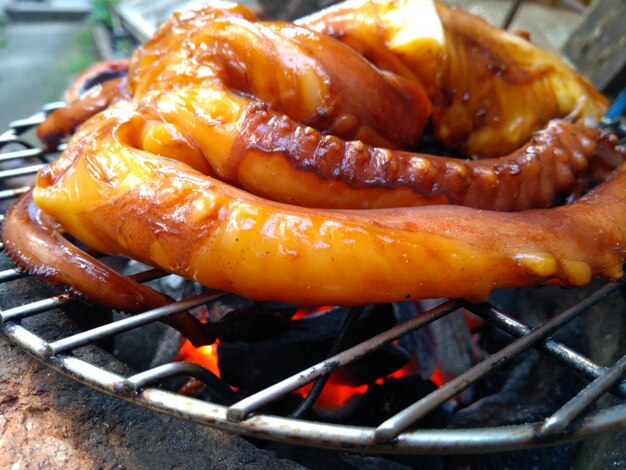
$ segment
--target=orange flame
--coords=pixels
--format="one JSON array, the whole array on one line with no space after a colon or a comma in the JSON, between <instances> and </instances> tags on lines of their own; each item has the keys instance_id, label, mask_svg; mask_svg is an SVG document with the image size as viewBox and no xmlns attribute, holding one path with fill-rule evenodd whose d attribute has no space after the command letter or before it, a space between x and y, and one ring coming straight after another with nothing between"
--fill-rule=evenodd
<instances>
[{"instance_id":1,"label":"orange flame","mask_svg":"<svg viewBox=\"0 0 626 470\"><path fill-rule=\"evenodd\" d=\"M365 394L370 389L368 385L355 386L343 383L340 374L332 374L315 404L318 409L335 409L345 405L348 400L356 395ZM176 360L196 363L206 368L219 377L221 377L218 365L218 353L219 339L212 345L195 348L188 340L185 340L178 353ZM388 379L398 379L418 372L419 366L413 357L406 365L383 378L375 380L375 385L382 385ZM305 318L309 315L326 311L333 307L320 307L316 308L299 308L292 318L294 320ZM437 366L429 379L440 387L445 381L444 375ZM309 384L296 391L304 398L309 392L314 384Z\"/></svg>"},{"instance_id":2,"label":"orange flame","mask_svg":"<svg viewBox=\"0 0 626 470\"><path fill-rule=\"evenodd\" d=\"M198 364L213 372L216 376L221 377L218 364L217 346L220 344L218 339L213 345L203 346L197 348L193 346L189 340L185 339L183 344L177 355L176 360L190 362Z\"/></svg>"}]
</instances>

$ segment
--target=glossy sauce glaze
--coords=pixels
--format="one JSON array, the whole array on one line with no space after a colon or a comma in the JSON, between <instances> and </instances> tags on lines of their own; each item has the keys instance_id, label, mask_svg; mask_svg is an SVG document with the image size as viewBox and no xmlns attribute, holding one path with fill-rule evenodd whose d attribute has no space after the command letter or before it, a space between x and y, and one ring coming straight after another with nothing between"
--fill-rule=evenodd
<instances>
[{"instance_id":1,"label":"glossy sauce glaze","mask_svg":"<svg viewBox=\"0 0 626 470\"><path fill-rule=\"evenodd\" d=\"M124 87L104 109L82 124L59 159L40 171L34 191L8 212L2 234L9 253L34 272L43 264L53 272L76 271L93 261L61 248L60 228L96 250L125 255L217 288L260 300L275 300L304 305L353 305L435 297L462 297L483 300L493 289L543 284L581 285L595 276L621 277L625 250L626 153L611 137L580 125L555 120L507 158L473 162L409 153L378 146L381 142L402 142L402 147L418 139L433 104L434 115L447 112L456 100L438 101L451 90L432 91L447 81L432 39L425 42L403 31L394 41L374 44L377 52L406 76L379 71L349 48L328 37L293 25L260 23L243 7L222 5L178 14L133 55ZM618 166L612 179L570 206L505 213L452 205L406 206L425 203L454 203L509 210L549 204L557 192L603 176ZM494 100L516 92L501 83L526 86L534 71L507 72L496 59L502 44L519 44L507 36L495 35L490 54L479 53L495 68ZM577 103L582 85L574 71L564 72L558 62L555 69L565 91ZM66 282L88 291L98 284L98 274L81 286L80 279L51 275L51 282ZM423 83L411 71L420 57L431 57ZM589 92L590 107L580 115L597 113L605 104ZM547 112L539 111L539 122L553 112L555 91L546 95ZM395 6L387 16L403 26L409 18ZM417 0L395 4L440 10L439 5ZM458 117L475 113L472 90L465 100L469 107ZM500 150L510 144L505 131L492 147ZM496 101L492 108L501 123L506 114ZM352 9L353 21L374 16ZM396 52L411 47L405 64ZM59 224L58 229L45 231L46 219ZM463 141L471 148L473 123ZM306 205L340 207L344 209L309 209ZM118 296L102 300L117 308ZM540 88L529 87L533 94L551 82L542 79ZM380 206L393 208L369 210L344 210ZM498 135L498 125L485 127ZM453 116L445 125L456 126ZM34 236L19 236L22 229ZM445 32L438 43L453 34Z\"/></svg>"}]
</instances>

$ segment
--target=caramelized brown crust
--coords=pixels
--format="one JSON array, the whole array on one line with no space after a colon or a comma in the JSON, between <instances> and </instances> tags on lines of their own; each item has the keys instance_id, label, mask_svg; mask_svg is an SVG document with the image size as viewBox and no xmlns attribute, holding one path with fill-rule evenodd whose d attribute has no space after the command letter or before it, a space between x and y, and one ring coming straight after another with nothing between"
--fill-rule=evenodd
<instances>
[{"instance_id":1,"label":"caramelized brown crust","mask_svg":"<svg viewBox=\"0 0 626 470\"><path fill-rule=\"evenodd\" d=\"M262 110L250 113L236 142L233 153L242 154L236 176L229 177L252 193L279 201L314 207L343 208L367 208L409 206L431 204L454 204L484 209L509 211L551 206L559 193L575 189L575 182L600 182L623 161L623 154L615 151L616 138L608 133L559 120L553 121L533 136L529 143L506 157L471 161L384 149L370 146L358 141L345 141L333 136L324 136L312 129L279 116L272 116ZM281 183L274 179L278 173L298 184Z\"/></svg>"},{"instance_id":2,"label":"caramelized brown crust","mask_svg":"<svg viewBox=\"0 0 626 470\"><path fill-rule=\"evenodd\" d=\"M120 78L127 75L130 61L124 58L122 59L111 59L98 62L89 67L84 71L75 79L67 90L64 96L64 101L69 104L78 100L90 89L97 85L116 78Z\"/></svg>"}]
</instances>

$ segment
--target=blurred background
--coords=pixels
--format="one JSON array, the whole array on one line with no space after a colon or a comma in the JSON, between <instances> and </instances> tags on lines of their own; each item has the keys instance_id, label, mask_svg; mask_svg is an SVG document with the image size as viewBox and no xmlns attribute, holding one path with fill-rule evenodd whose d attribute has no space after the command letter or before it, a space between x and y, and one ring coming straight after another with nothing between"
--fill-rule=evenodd
<instances>
[{"instance_id":1,"label":"blurred background","mask_svg":"<svg viewBox=\"0 0 626 470\"><path fill-rule=\"evenodd\" d=\"M42 104L61 99L63 91L77 74L92 62L108 58L128 56L136 45L144 41L174 11L208 1L162 0L0 0L0 129L5 129L10 121L30 115L38 110ZM585 0L449 0L445 3L462 7L484 17L494 24L528 32L533 42L566 57L573 62L606 94L615 95L625 86L626 30L623 19L626 14L626 2L622 0L597 0L591 3ZM247 0L240 1L264 18L293 19L336 2L332 0Z\"/></svg>"}]
</instances>

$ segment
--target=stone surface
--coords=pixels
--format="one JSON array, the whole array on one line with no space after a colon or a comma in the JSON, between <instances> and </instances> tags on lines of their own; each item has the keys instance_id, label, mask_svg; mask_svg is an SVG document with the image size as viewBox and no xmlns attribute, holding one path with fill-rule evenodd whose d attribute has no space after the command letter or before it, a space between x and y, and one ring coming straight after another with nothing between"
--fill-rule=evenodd
<instances>
[{"instance_id":1,"label":"stone surface","mask_svg":"<svg viewBox=\"0 0 626 470\"><path fill-rule=\"evenodd\" d=\"M0 468L36 468L57 469L80 468L156 468L163 469L186 468L263 469L270 466L276 470L302 468L293 462L277 458L273 453L259 449L242 437L160 414L103 394L62 375L37 361L9 343L0 334ZM30 329L48 340L69 334L77 329L64 313L50 312L23 321ZM54 293L48 286L39 286L29 279L0 284L0 308L4 309L21 302L27 296ZM76 351L76 355L96 365L105 364L110 371L129 374L127 368L98 347L91 346Z\"/></svg>"}]
</instances>

